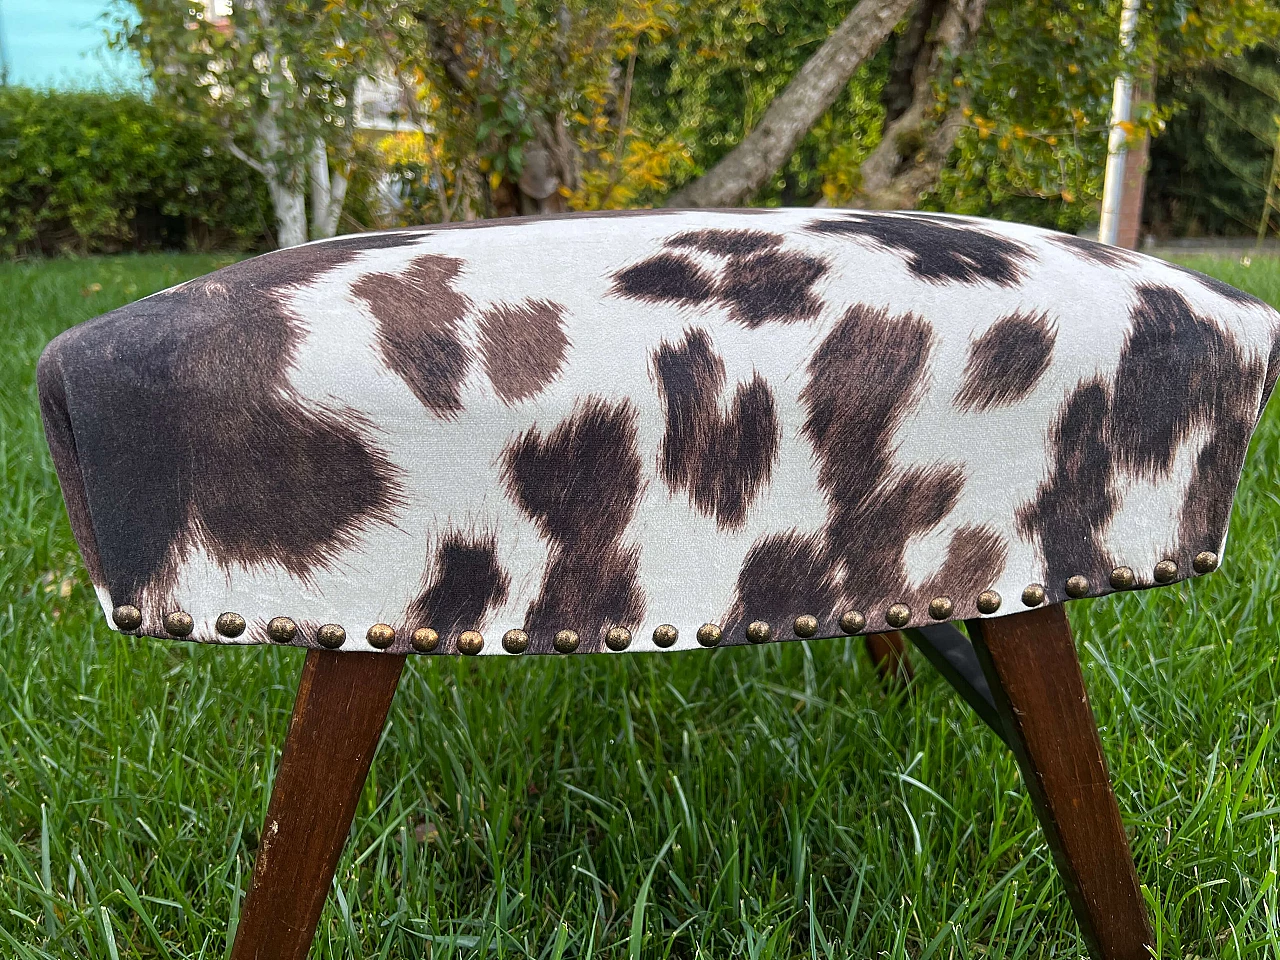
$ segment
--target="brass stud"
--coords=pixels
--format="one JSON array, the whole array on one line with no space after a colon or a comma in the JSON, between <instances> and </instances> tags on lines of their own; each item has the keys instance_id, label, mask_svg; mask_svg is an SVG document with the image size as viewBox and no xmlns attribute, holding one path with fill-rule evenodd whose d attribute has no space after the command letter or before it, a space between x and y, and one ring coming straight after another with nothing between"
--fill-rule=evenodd
<instances>
[{"instance_id":1,"label":"brass stud","mask_svg":"<svg viewBox=\"0 0 1280 960\"><path fill-rule=\"evenodd\" d=\"M529 645L529 637L526 631L519 629L510 629L503 635L502 644L504 650L511 654L520 654L526 651Z\"/></svg>"},{"instance_id":2,"label":"brass stud","mask_svg":"<svg viewBox=\"0 0 1280 960\"><path fill-rule=\"evenodd\" d=\"M910 607L902 603L895 603L888 608L885 615L887 623L892 626L900 628L904 626L909 622L911 615Z\"/></svg>"},{"instance_id":3,"label":"brass stud","mask_svg":"<svg viewBox=\"0 0 1280 960\"><path fill-rule=\"evenodd\" d=\"M553 646L556 652L564 654L572 653L577 650L580 644L580 638L577 632L570 629L565 629L557 632L554 637L553 642Z\"/></svg>"},{"instance_id":4,"label":"brass stud","mask_svg":"<svg viewBox=\"0 0 1280 960\"><path fill-rule=\"evenodd\" d=\"M796 635L802 638L809 638L815 635L818 630L819 623L816 617L807 614L796 617L793 626L794 631Z\"/></svg>"},{"instance_id":5,"label":"brass stud","mask_svg":"<svg viewBox=\"0 0 1280 960\"><path fill-rule=\"evenodd\" d=\"M996 590L985 590L979 594L976 600L976 606L979 612L983 614L992 614L999 610L1002 602L1002 597Z\"/></svg>"},{"instance_id":6,"label":"brass stud","mask_svg":"<svg viewBox=\"0 0 1280 960\"><path fill-rule=\"evenodd\" d=\"M478 631L472 630L462 631L457 640L457 650L465 655L472 656L478 655L482 650L484 643L483 637Z\"/></svg>"},{"instance_id":7,"label":"brass stud","mask_svg":"<svg viewBox=\"0 0 1280 960\"><path fill-rule=\"evenodd\" d=\"M746 629L746 636L750 642L759 644L768 642L772 637L772 629L768 623L763 621L753 621Z\"/></svg>"},{"instance_id":8,"label":"brass stud","mask_svg":"<svg viewBox=\"0 0 1280 960\"><path fill-rule=\"evenodd\" d=\"M370 645L377 649L384 650L390 647L394 641L396 634L394 628L384 623L378 623L371 626L367 631L366 638Z\"/></svg>"},{"instance_id":9,"label":"brass stud","mask_svg":"<svg viewBox=\"0 0 1280 960\"><path fill-rule=\"evenodd\" d=\"M952 600L946 596L932 598L929 605L929 615L935 620L946 620L950 618L954 609Z\"/></svg>"},{"instance_id":10,"label":"brass stud","mask_svg":"<svg viewBox=\"0 0 1280 960\"><path fill-rule=\"evenodd\" d=\"M1036 583L1028 585L1024 590L1021 598L1024 605L1030 607L1040 606L1046 600L1046 593L1043 585Z\"/></svg>"},{"instance_id":11,"label":"brass stud","mask_svg":"<svg viewBox=\"0 0 1280 960\"><path fill-rule=\"evenodd\" d=\"M316 634L317 640L321 646L327 649L336 649L342 646L346 638L346 634L344 628L336 624L324 624L319 627Z\"/></svg>"},{"instance_id":12,"label":"brass stud","mask_svg":"<svg viewBox=\"0 0 1280 960\"><path fill-rule=\"evenodd\" d=\"M1068 596L1072 598L1081 598L1088 594L1090 587L1089 581L1085 576L1077 574L1069 578L1065 584L1065 589Z\"/></svg>"},{"instance_id":13,"label":"brass stud","mask_svg":"<svg viewBox=\"0 0 1280 960\"><path fill-rule=\"evenodd\" d=\"M1170 559L1165 559L1156 564L1154 570L1154 576L1157 582L1163 583L1167 583L1175 579L1178 573L1178 567L1176 562Z\"/></svg>"},{"instance_id":14,"label":"brass stud","mask_svg":"<svg viewBox=\"0 0 1280 960\"><path fill-rule=\"evenodd\" d=\"M428 627L422 627L416 629L412 635L411 642L414 650L424 654L434 651L439 643L439 635L437 631Z\"/></svg>"},{"instance_id":15,"label":"brass stud","mask_svg":"<svg viewBox=\"0 0 1280 960\"><path fill-rule=\"evenodd\" d=\"M630 631L622 627L616 626L609 629L605 635L605 641L606 645L610 650L617 651L625 650L630 644L632 640L632 636Z\"/></svg>"},{"instance_id":16,"label":"brass stud","mask_svg":"<svg viewBox=\"0 0 1280 960\"><path fill-rule=\"evenodd\" d=\"M241 635L246 629L246 621L241 615L231 612L223 612L214 623L217 633L228 638L235 638Z\"/></svg>"},{"instance_id":17,"label":"brass stud","mask_svg":"<svg viewBox=\"0 0 1280 960\"><path fill-rule=\"evenodd\" d=\"M1197 574L1206 574L1215 570L1219 564L1219 559L1216 553L1209 551L1204 551L1197 554L1193 561L1193 568Z\"/></svg>"},{"instance_id":18,"label":"brass stud","mask_svg":"<svg viewBox=\"0 0 1280 960\"><path fill-rule=\"evenodd\" d=\"M696 636L698 643L704 647L712 647L716 646L720 643L722 636L721 628L717 625L712 623L707 623L699 627Z\"/></svg>"},{"instance_id":19,"label":"brass stud","mask_svg":"<svg viewBox=\"0 0 1280 960\"><path fill-rule=\"evenodd\" d=\"M194 626L194 620L188 613L181 611L166 613L163 619L163 624L167 633L174 637L185 638L193 632Z\"/></svg>"},{"instance_id":20,"label":"brass stud","mask_svg":"<svg viewBox=\"0 0 1280 960\"><path fill-rule=\"evenodd\" d=\"M141 625L142 615L138 607L128 604L124 604L114 608L112 616L115 627L122 631L130 631L138 629Z\"/></svg>"},{"instance_id":21,"label":"brass stud","mask_svg":"<svg viewBox=\"0 0 1280 960\"><path fill-rule=\"evenodd\" d=\"M864 614L856 610L849 610L842 614L839 620L840 629L847 635L855 635L861 632L866 626L866 618Z\"/></svg>"},{"instance_id":22,"label":"brass stud","mask_svg":"<svg viewBox=\"0 0 1280 960\"><path fill-rule=\"evenodd\" d=\"M268 636L274 642L284 644L293 642L297 635L297 627L294 621L287 617L279 616L271 619L267 625Z\"/></svg>"},{"instance_id":23,"label":"brass stud","mask_svg":"<svg viewBox=\"0 0 1280 960\"><path fill-rule=\"evenodd\" d=\"M1133 569L1127 566L1118 566L1111 572L1109 580L1112 587L1117 590L1124 590L1132 588L1136 582L1136 578Z\"/></svg>"},{"instance_id":24,"label":"brass stud","mask_svg":"<svg viewBox=\"0 0 1280 960\"><path fill-rule=\"evenodd\" d=\"M654 629L653 636L653 640L656 645L661 648L668 648L675 644L678 638L678 631L676 627L670 624L663 624Z\"/></svg>"}]
</instances>

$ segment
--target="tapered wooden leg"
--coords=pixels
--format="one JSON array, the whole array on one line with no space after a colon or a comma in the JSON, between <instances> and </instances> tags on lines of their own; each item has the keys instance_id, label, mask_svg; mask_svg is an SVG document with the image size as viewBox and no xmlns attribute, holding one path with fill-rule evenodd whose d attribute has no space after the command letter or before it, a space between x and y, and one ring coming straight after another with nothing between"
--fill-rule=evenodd
<instances>
[{"instance_id":1,"label":"tapered wooden leg","mask_svg":"<svg viewBox=\"0 0 1280 960\"><path fill-rule=\"evenodd\" d=\"M889 686L899 686L912 680L914 673L902 634L894 632L865 635L864 641L867 652L883 683Z\"/></svg>"},{"instance_id":2,"label":"tapered wooden leg","mask_svg":"<svg viewBox=\"0 0 1280 960\"><path fill-rule=\"evenodd\" d=\"M303 960L309 951L339 857L345 845L351 822L406 659L404 655L310 651L307 655L254 866L251 890L244 903L231 960Z\"/></svg>"},{"instance_id":3,"label":"tapered wooden leg","mask_svg":"<svg viewBox=\"0 0 1280 960\"><path fill-rule=\"evenodd\" d=\"M1087 697L1072 635L1062 605L995 619L968 621L969 630L1033 803L1089 949L1095 960L1149 960L1148 945L1154 944L1127 838L1111 785L1095 721Z\"/></svg>"}]
</instances>

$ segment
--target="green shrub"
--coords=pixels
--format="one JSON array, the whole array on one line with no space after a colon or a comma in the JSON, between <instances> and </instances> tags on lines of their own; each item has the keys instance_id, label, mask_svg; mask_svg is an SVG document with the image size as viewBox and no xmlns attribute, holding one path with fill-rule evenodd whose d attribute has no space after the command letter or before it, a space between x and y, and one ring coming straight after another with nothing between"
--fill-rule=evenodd
<instances>
[{"instance_id":1,"label":"green shrub","mask_svg":"<svg viewBox=\"0 0 1280 960\"><path fill-rule=\"evenodd\" d=\"M265 186L257 174L221 149L215 129L180 117L138 95L0 88L0 254L7 257L66 252L88 253L150 248L245 249L269 243L270 206Z\"/></svg>"}]
</instances>

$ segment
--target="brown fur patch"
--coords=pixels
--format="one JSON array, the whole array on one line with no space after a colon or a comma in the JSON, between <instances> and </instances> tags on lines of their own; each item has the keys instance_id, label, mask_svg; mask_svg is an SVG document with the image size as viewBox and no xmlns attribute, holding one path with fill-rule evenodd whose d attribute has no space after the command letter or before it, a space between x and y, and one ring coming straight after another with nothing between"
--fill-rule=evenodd
<instances>
[{"instance_id":1,"label":"brown fur patch","mask_svg":"<svg viewBox=\"0 0 1280 960\"><path fill-rule=\"evenodd\" d=\"M410 629L426 626L437 630L442 638L438 652L455 651L457 635L466 630L482 628L488 611L502 605L508 596L511 576L500 566L496 556L496 540L491 536L472 537L454 531L442 538L436 548L434 557L428 557L428 573L421 592L406 611L405 617Z\"/></svg>"},{"instance_id":2,"label":"brown fur patch","mask_svg":"<svg viewBox=\"0 0 1280 960\"><path fill-rule=\"evenodd\" d=\"M462 267L461 259L432 254L417 258L400 274L369 274L353 284L353 293L365 301L378 323L377 345L387 365L407 383L423 405L439 417L450 418L462 410L461 385L471 364L471 353L460 337L460 322L472 307L469 299L453 289L452 282Z\"/></svg>"},{"instance_id":3,"label":"brown fur patch","mask_svg":"<svg viewBox=\"0 0 1280 960\"><path fill-rule=\"evenodd\" d=\"M1024 245L962 220L916 213L849 213L832 219L815 221L805 228L813 233L861 238L883 249L901 254L909 270L922 280L932 283L976 283L984 281L1007 287L1017 284L1023 278L1022 264L1035 259L1033 252Z\"/></svg>"},{"instance_id":4,"label":"brown fur patch","mask_svg":"<svg viewBox=\"0 0 1280 960\"><path fill-rule=\"evenodd\" d=\"M826 494L829 520L824 532L832 579L843 584L842 603L865 611L870 621L883 615L883 607L908 595L903 549L908 538L932 529L951 513L966 479L959 466L941 463L902 469L895 466L894 434L921 397L935 336L927 322L909 313L895 317L861 305L851 308L816 351L809 365L810 379L800 394L809 411L803 430L813 445L819 461L819 482Z\"/></svg>"},{"instance_id":5,"label":"brown fur patch","mask_svg":"<svg viewBox=\"0 0 1280 960\"><path fill-rule=\"evenodd\" d=\"M60 353L57 349L43 351L37 365L36 378L44 431L61 488L71 528L93 585L104 588L108 583L102 565L85 490L81 462L78 458L63 376Z\"/></svg>"},{"instance_id":6,"label":"brown fur patch","mask_svg":"<svg viewBox=\"0 0 1280 960\"><path fill-rule=\"evenodd\" d=\"M975 412L1008 405L1022 399L1032 391L1050 365L1056 333L1046 314L1039 315L1015 313L1000 319L971 344L963 382L955 398L956 407Z\"/></svg>"},{"instance_id":7,"label":"brown fur patch","mask_svg":"<svg viewBox=\"0 0 1280 960\"><path fill-rule=\"evenodd\" d=\"M751 254L782 244L782 236L760 230L738 229L702 229L680 233L666 241L666 246L677 248L690 248L721 256L738 256Z\"/></svg>"},{"instance_id":8,"label":"brown fur patch","mask_svg":"<svg viewBox=\"0 0 1280 960\"><path fill-rule=\"evenodd\" d=\"M1085 261L1105 267L1116 268L1132 265L1138 262L1138 257L1128 250L1085 238L1066 234L1050 236L1050 241Z\"/></svg>"},{"instance_id":9,"label":"brown fur patch","mask_svg":"<svg viewBox=\"0 0 1280 960\"><path fill-rule=\"evenodd\" d=\"M569 341L564 329L562 305L544 300L527 300L520 304L498 304L484 311L479 318L479 344L485 369L499 397L509 405L534 397L555 379L564 361Z\"/></svg>"},{"instance_id":10,"label":"brown fur patch","mask_svg":"<svg viewBox=\"0 0 1280 960\"><path fill-rule=\"evenodd\" d=\"M725 614L722 623L726 643L745 643L744 627L753 621L762 620L770 624L778 637L789 637L792 622L799 614L811 614L819 619L820 633L834 633L833 619L838 616L839 587L832 579L832 567L822 534L804 535L796 531L761 536L749 549L738 576L733 604Z\"/></svg>"},{"instance_id":11,"label":"brown fur patch","mask_svg":"<svg viewBox=\"0 0 1280 960\"><path fill-rule=\"evenodd\" d=\"M355 252L318 244L254 258L119 309L64 333L46 348L40 384L49 395L44 408L57 419L109 415L129 430L88 429L74 438L85 502L111 504L138 487L140 464L155 465L147 484L145 510L102 510L93 521L102 577L115 603L139 603L144 590L154 599L165 596L178 565L199 542L222 567L278 567L305 581L311 570L327 568L373 524L390 521L401 504L400 473L371 440L371 425L355 415L317 409L302 402L289 385L289 371L300 334L289 304L290 291L353 259Z\"/></svg>"},{"instance_id":12,"label":"brown fur patch","mask_svg":"<svg viewBox=\"0 0 1280 960\"><path fill-rule=\"evenodd\" d=\"M729 308L730 318L751 330L768 322L799 322L814 319L820 311L822 304L812 292L812 285L828 271L824 261L804 254L771 250L728 261L716 293Z\"/></svg>"},{"instance_id":13,"label":"brown fur patch","mask_svg":"<svg viewBox=\"0 0 1280 960\"><path fill-rule=\"evenodd\" d=\"M703 303L713 297L714 279L690 258L670 253L662 253L615 273L612 295L654 303L669 302L692 304Z\"/></svg>"},{"instance_id":14,"label":"brown fur patch","mask_svg":"<svg viewBox=\"0 0 1280 960\"><path fill-rule=\"evenodd\" d=\"M551 652L554 634L561 629L572 629L579 633L582 643L577 652L597 652L601 650L604 633L614 625L636 630L644 618L645 599L638 575L640 550L638 546L623 547L611 542L602 548L569 546L554 552L547 569L542 590L528 609L524 626L531 638L531 651L539 653Z\"/></svg>"},{"instance_id":15,"label":"brown fur patch","mask_svg":"<svg viewBox=\"0 0 1280 960\"><path fill-rule=\"evenodd\" d=\"M1280 329L1273 333L1273 341L1269 353L1264 380L1262 395L1258 410L1258 418L1263 414L1273 392L1278 378L1280 378Z\"/></svg>"},{"instance_id":16,"label":"brown fur patch","mask_svg":"<svg viewBox=\"0 0 1280 960\"><path fill-rule=\"evenodd\" d=\"M1227 529L1239 475L1238 467L1245 459L1254 426L1252 418L1243 415L1231 416L1220 417L1215 424L1211 437L1201 449L1185 494L1179 521L1179 551L1185 559L1205 550L1217 552Z\"/></svg>"},{"instance_id":17,"label":"brown fur patch","mask_svg":"<svg viewBox=\"0 0 1280 960\"><path fill-rule=\"evenodd\" d=\"M706 331L691 329L677 346L662 342L653 356L659 391L665 405L666 427L659 458L659 471L672 490L688 490L690 502L706 515L715 517L721 528L734 529L744 524L751 503L768 482L778 453L781 431L771 390L760 375L737 387L728 415L720 414L719 399L725 384L724 362L713 350Z\"/></svg>"},{"instance_id":18,"label":"brown fur patch","mask_svg":"<svg viewBox=\"0 0 1280 960\"><path fill-rule=\"evenodd\" d=\"M925 610L932 599L939 596L949 596L954 606L953 620L977 615L976 600L978 594L992 586L1004 571L1008 553L1008 544L998 532L986 526L965 525L955 530L950 541L946 558L936 573L917 589L908 603L914 609Z\"/></svg>"},{"instance_id":19,"label":"brown fur patch","mask_svg":"<svg viewBox=\"0 0 1280 960\"><path fill-rule=\"evenodd\" d=\"M613 625L636 628L643 618L646 601L638 579L637 552L621 540L638 504L641 491L641 462L637 447L637 413L629 402L614 404L592 397L580 402L570 417L559 424L544 438L535 426L510 443L503 456L502 477L512 500L535 522L551 549L540 595L530 606L524 627L530 633L532 652L550 652L556 630L575 628L583 640L579 652L599 651L604 631Z\"/></svg>"},{"instance_id":20,"label":"brown fur patch","mask_svg":"<svg viewBox=\"0 0 1280 960\"><path fill-rule=\"evenodd\" d=\"M1117 506L1113 485L1112 450L1106 431L1111 404L1107 386L1099 380L1082 381L1066 400L1049 434L1049 472L1033 499L1017 511L1019 529L1025 537L1038 539L1046 562L1045 587L1051 603L1065 596L1064 582L1073 575L1082 574L1094 581L1116 565L1102 545L1099 535L1109 522Z\"/></svg>"},{"instance_id":21,"label":"brown fur patch","mask_svg":"<svg viewBox=\"0 0 1280 960\"><path fill-rule=\"evenodd\" d=\"M1237 417L1242 383L1257 382L1264 375L1245 359L1231 337L1214 322L1197 314L1179 292L1169 287L1145 286L1138 288L1131 329L1117 366L1112 415L1112 445L1117 466L1139 476L1153 478L1168 475L1178 449L1193 429L1209 425L1222 416Z\"/></svg>"}]
</instances>

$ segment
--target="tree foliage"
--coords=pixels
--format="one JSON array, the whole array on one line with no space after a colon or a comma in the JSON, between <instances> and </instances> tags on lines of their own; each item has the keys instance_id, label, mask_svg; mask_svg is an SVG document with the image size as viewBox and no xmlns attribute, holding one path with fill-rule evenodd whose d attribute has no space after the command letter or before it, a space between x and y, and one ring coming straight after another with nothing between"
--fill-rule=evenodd
<instances>
[{"instance_id":1,"label":"tree foliage","mask_svg":"<svg viewBox=\"0 0 1280 960\"><path fill-rule=\"evenodd\" d=\"M932 184L907 196L909 205L1021 218L1074 229L1093 218L1100 195L1113 79L1122 66L1147 76L1157 63L1161 72L1184 71L1231 56L1280 33L1280 8L1271 0L1150 0L1142 7L1137 48L1126 65L1117 44L1119 0L992 0L968 42L933 61L921 111L922 122L903 133L913 139L891 145L907 162L942 125L958 120L954 149L938 166ZM712 144L703 154L739 139L847 5L832 6L817 0L786 5L761 0L753 6L720 8L720 16L704 15L667 45L676 62L657 65L657 85L680 105L703 102L685 114L710 123ZM830 150L843 150L852 163L832 164L829 158L803 158L804 146L782 169L805 166L797 179L819 179L829 203L863 203L861 175L851 168L874 148L887 108L892 109L895 55L910 39L910 23L904 23L885 51L850 84L850 93L823 119L828 128L849 104L856 106L850 122L863 136L855 147L846 134ZM1131 133L1160 132L1174 105L1157 101L1137 113ZM778 23L782 49L763 53ZM879 86L879 103L868 103L866 92ZM744 63L762 79L753 82L744 77ZM756 200L768 202L777 195L766 189ZM929 28L935 35L945 19L940 15Z\"/></svg>"},{"instance_id":2,"label":"tree foliage","mask_svg":"<svg viewBox=\"0 0 1280 960\"><path fill-rule=\"evenodd\" d=\"M407 80L421 90L419 108L433 130L421 153L441 219L632 205L649 201L666 189L670 175L688 161L684 146L671 138L649 139L633 125L631 106L635 65L641 47L672 31L676 6L668 0L572 0L554 3L507 0L409 0L398 19L400 59Z\"/></svg>"},{"instance_id":3,"label":"tree foliage","mask_svg":"<svg viewBox=\"0 0 1280 960\"><path fill-rule=\"evenodd\" d=\"M1074 229L1094 219L1101 194L1113 78L1125 65L1139 78L1175 73L1233 56L1280 32L1280 8L1268 0L1209 0L1191 5L1175 0L1143 3L1136 49L1126 65L1116 39L1119 3L1083 0L1067 5L1050 0L998 0L989 6L983 34L961 62L953 87L938 90L938 104L956 105L967 96L968 124L928 206L956 212L997 215ZM1136 112L1130 132L1160 136L1175 105L1159 98Z\"/></svg>"},{"instance_id":4,"label":"tree foliage","mask_svg":"<svg viewBox=\"0 0 1280 960\"><path fill-rule=\"evenodd\" d=\"M693 163L688 173L694 177L713 167L753 129L769 105L851 9L848 0L799 0L789 3L761 0L739 3L709 0L683 5L675 29L644 49L636 70L636 122L643 128L686 143ZM889 69L887 48L856 72L844 91L800 143L797 149L754 198L756 203L805 205L852 190L861 161L878 140L883 112L878 101Z\"/></svg>"},{"instance_id":5,"label":"tree foliage","mask_svg":"<svg viewBox=\"0 0 1280 960\"><path fill-rule=\"evenodd\" d=\"M79 254L165 246L241 248L261 245L271 212L262 180L220 149L218 131L201 122L179 118L163 106L138 96L83 92L41 92L8 86L0 89L0 254L8 256L73 251Z\"/></svg>"},{"instance_id":6,"label":"tree foliage","mask_svg":"<svg viewBox=\"0 0 1280 960\"><path fill-rule=\"evenodd\" d=\"M306 192L309 179L314 203L313 233L332 235L345 192L352 149L356 82L388 55L383 19L391 11L383 0L234 0L228 18L211 18L204 3L174 3L169 0L131 0L120 7L114 43L138 52L160 98L184 114L206 120L220 129L224 148L264 176L272 196L282 246L306 240Z\"/></svg>"},{"instance_id":7,"label":"tree foliage","mask_svg":"<svg viewBox=\"0 0 1280 960\"><path fill-rule=\"evenodd\" d=\"M656 204L711 169L756 128L771 104L855 7L851 0L305 0L237 0L228 23L217 24L162 0L130 0L118 40L141 52L163 99L218 125L226 148L263 174L274 199L281 238L298 239L297 222L310 189L313 234L332 232L359 146L353 135L354 84L365 73L396 71L405 87L404 111L422 131L382 137L379 145L408 202L404 216L432 220ZM1158 134L1180 106L1168 79L1203 72L1280 33L1280 9L1274 0L1147 0L1141 10L1137 49L1125 63L1117 39L1119 0L917 0L915 11L862 67L750 202L772 204L884 202L1024 219L1074 229L1094 218L1100 193L1113 77L1122 67L1158 82L1158 99L1137 112L1130 132Z\"/></svg>"},{"instance_id":8,"label":"tree foliage","mask_svg":"<svg viewBox=\"0 0 1280 960\"><path fill-rule=\"evenodd\" d=\"M1268 177L1273 175L1280 128L1280 50L1263 44L1245 55L1165 77L1159 94L1174 110L1166 132L1154 143L1146 209L1154 230L1162 234L1187 235L1255 232L1264 207Z\"/></svg>"}]
</instances>

